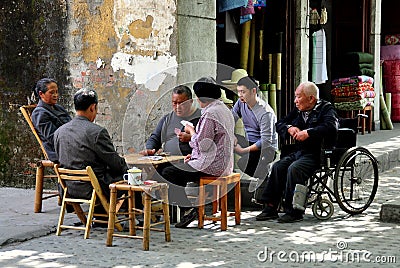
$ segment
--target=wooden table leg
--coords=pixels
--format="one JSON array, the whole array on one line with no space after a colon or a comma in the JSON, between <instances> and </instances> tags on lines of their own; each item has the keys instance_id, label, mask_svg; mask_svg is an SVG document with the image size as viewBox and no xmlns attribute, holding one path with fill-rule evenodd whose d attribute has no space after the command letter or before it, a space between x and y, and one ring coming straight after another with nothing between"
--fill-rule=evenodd
<instances>
[{"instance_id":1,"label":"wooden table leg","mask_svg":"<svg viewBox=\"0 0 400 268\"><path fill-rule=\"evenodd\" d=\"M128 205L129 229L129 234L132 235L136 235L136 214L135 207L136 209L135 200L135 191L129 190L128 193Z\"/></svg>"},{"instance_id":2,"label":"wooden table leg","mask_svg":"<svg viewBox=\"0 0 400 268\"><path fill-rule=\"evenodd\" d=\"M148 193L144 192L144 200L145 198L144 205L144 215L143 234L143 249L147 251L148 250L149 250L150 229L151 209L151 197Z\"/></svg>"},{"instance_id":3,"label":"wooden table leg","mask_svg":"<svg viewBox=\"0 0 400 268\"><path fill-rule=\"evenodd\" d=\"M166 185L161 188L161 198L163 201L162 205L163 207L164 226L165 237L165 241L169 242L171 241L170 226L169 206L168 193L168 186Z\"/></svg>"}]
</instances>

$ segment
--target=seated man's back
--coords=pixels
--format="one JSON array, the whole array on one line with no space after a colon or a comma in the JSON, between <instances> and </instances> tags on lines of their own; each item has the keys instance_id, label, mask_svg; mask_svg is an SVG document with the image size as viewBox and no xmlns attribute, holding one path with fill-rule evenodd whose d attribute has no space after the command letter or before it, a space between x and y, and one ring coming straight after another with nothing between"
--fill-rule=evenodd
<instances>
[{"instance_id":1,"label":"seated man's back","mask_svg":"<svg viewBox=\"0 0 400 268\"><path fill-rule=\"evenodd\" d=\"M106 129L92 122L97 114L97 94L92 90L83 89L77 92L74 97L75 108L77 111L77 116L56 131L54 137L55 149L60 163L60 167L71 169L84 169L88 166L91 166L106 196L109 192L108 185L113 182L118 181L123 179L123 175L127 170L127 166L125 160L115 151L114 146ZM81 182L70 182L68 186L69 193L76 197L90 197L92 190L92 186L87 183Z\"/></svg>"}]
</instances>

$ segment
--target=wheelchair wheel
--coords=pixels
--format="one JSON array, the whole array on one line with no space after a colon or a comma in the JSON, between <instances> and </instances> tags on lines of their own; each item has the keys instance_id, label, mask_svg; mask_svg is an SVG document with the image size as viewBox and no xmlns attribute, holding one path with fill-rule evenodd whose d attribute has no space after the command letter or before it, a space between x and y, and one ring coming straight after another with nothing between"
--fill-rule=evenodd
<instances>
[{"instance_id":1,"label":"wheelchair wheel","mask_svg":"<svg viewBox=\"0 0 400 268\"><path fill-rule=\"evenodd\" d=\"M378 183L378 168L377 161L373 155L366 149L362 147L354 147L346 151L339 161L335 171L334 182L334 191L336 200L342 210L350 214L358 214L363 212L369 207L373 200L377 191Z\"/></svg>"},{"instance_id":2,"label":"wheelchair wheel","mask_svg":"<svg viewBox=\"0 0 400 268\"><path fill-rule=\"evenodd\" d=\"M313 214L317 219L322 220L326 220L330 218L333 215L334 211L334 207L332 203L332 202L327 199L321 198L317 198L313 204L312 208Z\"/></svg>"}]
</instances>

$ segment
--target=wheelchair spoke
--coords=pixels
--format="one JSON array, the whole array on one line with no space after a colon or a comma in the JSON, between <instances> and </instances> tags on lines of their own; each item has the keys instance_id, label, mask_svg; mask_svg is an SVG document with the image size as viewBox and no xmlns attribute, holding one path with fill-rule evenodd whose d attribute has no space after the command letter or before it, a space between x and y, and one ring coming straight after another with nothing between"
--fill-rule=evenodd
<instances>
[{"instance_id":1,"label":"wheelchair spoke","mask_svg":"<svg viewBox=\"0 0 400 268\"><path fill-rule=\"evenodd\" d=\"M337 166L335 174L335 182L334 186L336 200L341 208L348 213L354 214L360 213L367 209L373 200L377 190L378 182L378 169L376 160L369 151L361 147L353 148L347 151L342 157Z\"/></svg>"}]
</instances>

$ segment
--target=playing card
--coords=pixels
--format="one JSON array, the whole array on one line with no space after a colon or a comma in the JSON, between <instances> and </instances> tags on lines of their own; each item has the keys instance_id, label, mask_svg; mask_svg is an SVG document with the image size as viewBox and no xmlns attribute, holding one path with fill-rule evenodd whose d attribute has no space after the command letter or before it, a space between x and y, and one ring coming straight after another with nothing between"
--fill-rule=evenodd
<instances>
[{"instance_id":1,"label":"playing card","mask_svg":"<svg viewBox=\"0 0 400 268\"><path fill-rule=\"evenodd\" d=\"M193 127L194 127L193 123L189 122L191 121L181 120L181 122L180 123L184 126L189 125Z\"/></svg>"}]
</instances>

